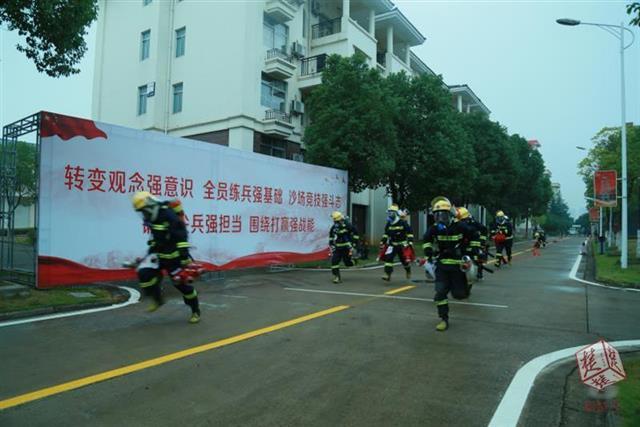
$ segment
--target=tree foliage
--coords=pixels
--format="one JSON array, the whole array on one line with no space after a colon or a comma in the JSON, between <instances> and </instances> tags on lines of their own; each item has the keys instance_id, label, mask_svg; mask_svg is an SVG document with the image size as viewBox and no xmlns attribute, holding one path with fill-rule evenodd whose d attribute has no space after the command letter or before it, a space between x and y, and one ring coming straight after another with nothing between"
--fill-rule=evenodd
<instances>
[{"instance_id":1,"label":"tree foliage","mask_svg":"<svg viewBox=\"0 0 640 427\"><path fill-rule=\"evenodd\" d=\"M634 2L627 5L627 12L632 18L630 22L631 25L639 26L640 28L640 2Z\"/></svg>"},{"instance_id":2,"label":"tree foliage","mask_svg":"<svg viewBox=\"0 0 640 427\"><path fill-rule=\"evenodd\" d=\"M546 213L552 195L551 184L540 153L531 149L525 139L517 135L509 135L506 129L483 114L461 114L454 109L450 93L440 76L409 76L403 72L383 78L377 70L369 68L364 58L356 56L349 58L331 56L323 73L323 83L311 93L307 103L311 124L305 130L306 157L309 162L349 170L350 190L355 191L383 186L396 204L411 210L425 209L433 196L446 195L457 205L480 204L494 211L500 209L515 218Z\"/></svg>"},{"instance_id":3,"label":"tree foliage","mask_svg":"<svg viewBox=\"0 0 640 427\"><path fill-rule=\"evenodd\" d=\"M16 181L14 197L15 197L15 203L11 208L15 211L20 204L26 204L31 202L36 195L36 148L35 144L18 141L16 147ZM7 186L2 191L9 191L12 189ZM11 194L6 194L5 197L10 198ZM3 157L5 153L0 152Z\"/></svg>"},{"instance_id":4,"label":"tree foliage","mask_svg":"<svg viewBox=\"0 0 640 427\"><path fill-rule=\"evenodd\" d=\"M97 18L97 0L1 0L0 5L0 24L7 23L9 30L17 30L19 35L25 36L25 44L17 44L17 49L22 52L35 63L37 70L53 77L67 76L78 73L79 69L75 67L84 55L87 49L84 38L91 23Z\"/></svg>"},{"instance_id":5,"label":"tree foliage","mask_svg":"<svg viewBox=\"0 0 640 427\"><path fill-rule=\"evenodd\" d=\"M568 233L574 221L572 217L570 216L568 207L559 192L553 195L553 196L547 213L538 219L538 223L549 233Z\"/></svg>"},{"instance_id":6,"label":"tree foliage","mask_svg":"<svg viewBox=\"0 0 640 427\"><path fill-rule=\"evenodd\" d=\"M592 139L593 144L587 155L579 164L579 172L585 183L586 187L585 196L593 199L594 195L593 181L596 170L616 170L619 178L621 177L621 133L619 127L604 127ZM640 227L640 211L640 126L627 125L627 174L628 178L627 189L629 198L628 209L628 215L631 228ZM620 202L614 213L614 218L620 218ZM622 192L619 184L618 189L618 195L621 196ZM587 201L587 206L591 203Z\"/></svg>"},{"instance_id":7,"label":"tree foliage","mask_svg":"<svg viewBox=\"0 0 640 427\"><path fill-rule=\"evenodd\" d=\"M410 77L403 73L393 74L384 80L387 99L391 101L390 109L393 113L393 124L396 133L394 155L395 168L383 182L393 200L403 206L413 210L424 208L430 199L441 194L452 194L461 200L471 195L468 183L472 182L476 179L475 154L468 141L468 136L459 120L460 116L452 106L449 92L444 87L441 77L429 76Z\"/></svg>"},{"instance_id":8,"label":"tree foliage","mask_svg":"<svg viewBox=\"0 0 640 427\"><path fill-rule=\"evenodd\" d=\"M312 92L307 102L312 119L311 124L305 129L306 158L312 163L348 170L350 190L358 192L368 187L375 188L380 186L385 178L395 167L394 161L395 137L391 115L383 93L380 89L382 78L377 70L370 69L361 55L347 58L332 54L328 59L323 74L323 83Z\"/></svg>"}]
</instances>

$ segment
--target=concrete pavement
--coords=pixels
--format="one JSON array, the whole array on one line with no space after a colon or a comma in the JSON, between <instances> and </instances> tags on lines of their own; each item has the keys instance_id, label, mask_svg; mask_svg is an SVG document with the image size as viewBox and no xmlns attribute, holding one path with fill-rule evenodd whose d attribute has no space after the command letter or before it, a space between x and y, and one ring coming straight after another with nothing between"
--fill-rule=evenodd
<instances>
[{"instance_id":1,"label":"concrete pavement","mask_svg":"<svg viewBox=\"0 0 640 427\"><path fill-rule=\"evenodd\" d=\"M0 404L16 396L257 330L292 319L343 305L351 307L216 348L26 403L0 411L0 425L62 425L77 424L108 425L172 425L185 422L194 425L419 425L486 426L516 370L530 359L550 351L596 341L601 335L607 339L640 338L640 296L603 289L589 289L567 278L581 241L576 238L549 245L538 258L526 252L514 258L514 266L501 270L474 287L470 302L483 305L451 304L451 328L444 333L435 332L436 310L429 300L434 294L432 282L394 294L415 299L371 297L409 285L397 267L389 287L379 278L381 270L348 272L341 286L331 285L329 273L306 271L244 275L222 282L199 284L203 305L203 321L197 325L186 324L188 310L178 300L149 315L138 305L111 312L0 329ZM414 279L424 273L414 267ZM549 408L540 418L559 408Z\"/></svg>"}]
</instances>

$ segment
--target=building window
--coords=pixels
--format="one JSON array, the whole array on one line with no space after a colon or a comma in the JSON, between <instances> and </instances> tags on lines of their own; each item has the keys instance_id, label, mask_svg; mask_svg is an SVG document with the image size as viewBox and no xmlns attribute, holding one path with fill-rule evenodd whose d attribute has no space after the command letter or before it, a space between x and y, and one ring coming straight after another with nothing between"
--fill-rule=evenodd
<instances>
[{"instance_id":1,"label":"building window","mask_svg":"<svg viewBox=\"0 0 640 427\"><path fill-rule=\"evenodd\" d=\"M261 105L262 105L271 109L281 111L285 111L285 107L287 87L287 83L283 81L273 79L265 74L262 75L261 94Z\"/></svg>"},{"instance_id":2,"label":"building window","mask_svg":"<svg viewBox=\"0 0 640 427\"><path fill-rule=\"evenodd\" d=\"M142 86L138 87L138 94L137 113L138 115L142 115L146 113L147 111L147 85Z\"/></svg>"},{"instance_id":3,"label":"building window","mask_svg":"<svg viewBox=\"0 0 640 427\"><path fill-rule=\"evenodd\" d=\"M286 153L287 141L268 137L269 136L262 135L260 143L259 152L266 155L282 158L286 158Z\"/></svg>"},{"instance_id":4,"label":"building window","mask_svg":"<svg viewBox=\"0 0 640 427\"><path fill-rule=\"evenodd\" d=\"M183 56L185 53L186 31L186 27L183 27L175 31L176 35L176 49L175 56L178 57Z\"/></svg>"},{"instance_id":5,"label":"building window","mask_svg":"<svg viewBox=\"0 0 640 427\"><path fill-rule=\"evenodd\" d=\"M150 46L150 30L146 30L141 33L141 40L140 59L141 61L146 59L149 58Z\"/></svg>"},{"instance_id":6,"label":"building window","mask_svg":"<svg viewBox=\"0 0 640 427\"><path fill-rule=\"evenodd\" d=\"M143 6L145 6L149 5L152 1L153 0L143 0Z\"/></svg>"},{"instance_id":7,"label":"building window","mask_svg":"<svg viewBox=\"0 0 640 427\"><path fill-rule=\"evenodd\" d=\"M274 21L267 16L264 16L263 27L263 44L266 51L277 48L286 53L288 44L288 28L287 26Z\"/></svg>"},{"instance_id":8,"label":"building window","mask_svg":"<svg viewBox=\"0 0 640 427\"><path fill-rule=\"evenodd\" d=\"M173 85L173 112L174 114L182 111L183 91L183 83L178 83Z\"/></svg>"}]
</instances>

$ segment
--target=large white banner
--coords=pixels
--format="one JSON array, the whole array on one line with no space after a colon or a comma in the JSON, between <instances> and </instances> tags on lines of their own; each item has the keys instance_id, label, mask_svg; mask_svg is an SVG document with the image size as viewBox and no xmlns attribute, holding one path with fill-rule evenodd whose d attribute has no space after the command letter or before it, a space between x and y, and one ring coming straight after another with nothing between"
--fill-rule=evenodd
<instances>
[{"instance_id":1,"label":"large white banner","mask_svg":"<svg viewBox=\"0 0 640 427\"><path fill-rule=\"evenodd\" d=\"M131 272L121 269L122 262L145 254L149 230L144 230L141 218L131 207L131 194L144 189L162 199L180 199L185 209L193 257L211 269L224 269L317 259L326 257L332 210L345 210L348 178L345 171L311 165L229 148L204 142L172 137L155 132L142 131L50 113L42 113L41 134L39 228L39 286L49 286L129 277Z\"/></svg>"}]
</instances>

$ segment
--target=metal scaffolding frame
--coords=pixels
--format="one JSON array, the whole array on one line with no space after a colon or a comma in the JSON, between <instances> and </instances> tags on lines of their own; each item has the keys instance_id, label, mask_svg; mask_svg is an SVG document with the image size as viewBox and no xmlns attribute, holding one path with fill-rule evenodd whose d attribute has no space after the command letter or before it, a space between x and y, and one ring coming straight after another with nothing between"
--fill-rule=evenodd
<instances>
[{"instance_id":1,"label":"metal scaffolding frame","mask_svg":"<svg viewBox=\"0 0 640 427\"><path fill-rule=\"evenodd\" d=\"M41 113L37 113L4 126L2 132L2 140L0 162L0 279L14 281L36 286L37 260L37 247L39 204L40 127ZM35 207L34 230L34 240L30 248L21 248L18 255L21 259L16 262L15 225L15 212L17 202L16 195L18 191L17 162L17 145L19 138L35 132L36 134L36 155L35 164L36 186L35 197L33 202Z\"/></svg>"}]
</instances>

